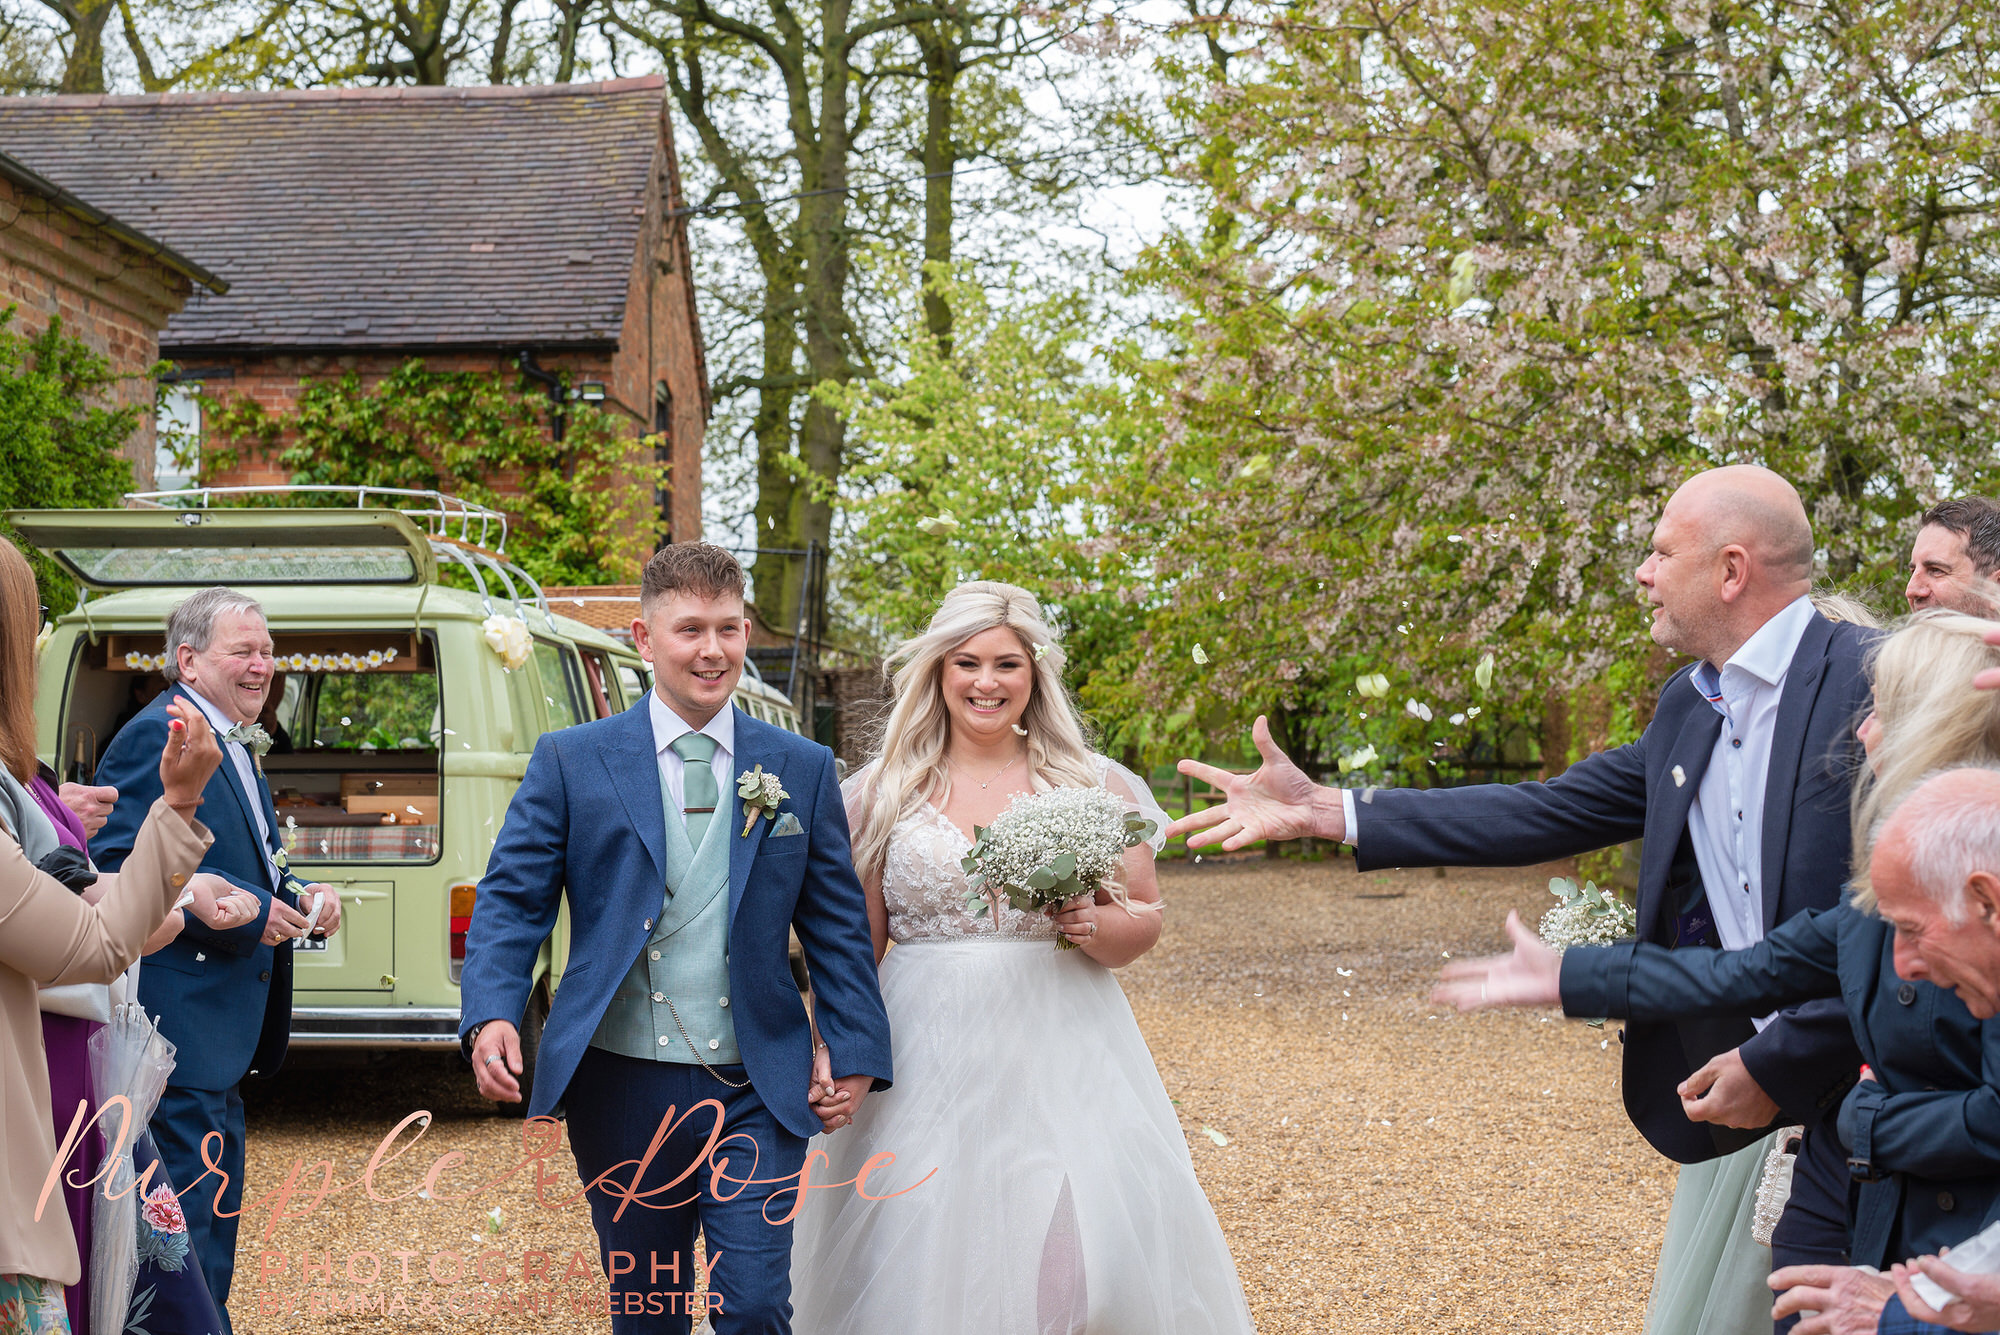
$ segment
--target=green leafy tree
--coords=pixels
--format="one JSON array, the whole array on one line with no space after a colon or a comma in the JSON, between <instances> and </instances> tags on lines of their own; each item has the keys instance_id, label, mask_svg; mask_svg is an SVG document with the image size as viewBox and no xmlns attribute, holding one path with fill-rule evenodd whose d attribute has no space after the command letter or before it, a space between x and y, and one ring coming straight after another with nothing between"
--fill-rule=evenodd
<instances>
[{"instance_id":1,"label":"green leafy tree","mask_svg":"<svg viewBox=\"0 0 2000 1335\"><path fill-rule=\"evenodd\" d=\"M15 307L0 311L0 496L8 508L89 508L115 506L132 484L131 465L122 452L140 422L140 406L106 406L118 379L104 358L64 331L58 318L33 337L15 330ZM18 545L34 567L44 603L54 611L66 611L75 600L75 585L51 561L21 541L11 528L0 524L0 532Z\"/></svg>"},{"instance_id":2,"label":"green leafy tree","mask_svg":"<svg viewBox=\"0 0 2000 1335\"><path fill-rule=\"evenodd\" d=\"M1287 710L1341 755L1374 744L1373 772L1419 777L1499 708L1516 720L1539 714L1549 693L1596 681L1638 700L1661 672L1630 579L1665 496L1694 469L1721 462L1764 462L1798 483L1815 518L1824 570L1844 587L1870 593L1901 563L1914 513L1942 495L1995 490L1994 412L1999 403L1999 133L1989 93L2000 64L2000 10L1876 0L1858 5L1424 0L1391 8L1360 0L1324 0L1303 7L1260 4L1209 17L1171 70L1180 121L1203 131L1203 150L1183 166L1206 207L1199 225L1160 244L1145 275L1181 301L1173 356L1151 371L1169 411L1158 449L1118 483L1126 550L1147 576L1153 603L1135 643L1130 692L1156 710L1193 713L1217 699ZM1357 695L1355 681L1379 671L1392 683L1385 699ZM1497 658L1488 689L1474 675L1487 653Z\"/></svg>"}]
</instances>

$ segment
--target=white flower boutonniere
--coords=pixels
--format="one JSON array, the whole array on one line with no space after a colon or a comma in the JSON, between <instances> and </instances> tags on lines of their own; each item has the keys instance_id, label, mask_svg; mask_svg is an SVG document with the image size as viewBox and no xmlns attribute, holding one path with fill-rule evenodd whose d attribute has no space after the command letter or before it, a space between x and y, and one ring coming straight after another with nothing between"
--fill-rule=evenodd
<instances>
[{"instance_id":1,"label":"white flower boutonniere","mask_svg":"<svg viewBox=\"0 0 2000 1335\"><path fill-rule=\"evenodd\" d=\"M746 819L740 837L747 837L758 815L762 814L768 819L775 819L779 804L789 797L777 774L765 772L760 765L739 775L738 789Z\"/></svg>"}]
</instances>

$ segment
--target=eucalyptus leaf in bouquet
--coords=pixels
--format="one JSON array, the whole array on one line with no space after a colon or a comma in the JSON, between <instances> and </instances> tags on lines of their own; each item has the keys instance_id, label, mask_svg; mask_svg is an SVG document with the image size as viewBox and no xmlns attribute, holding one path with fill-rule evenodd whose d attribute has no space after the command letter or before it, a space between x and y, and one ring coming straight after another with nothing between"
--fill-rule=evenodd
<instances>
[{"instance_id":1,"label":"eucalyptus leaf in bouquet","mask_svg":"<svg viewBox=\"0 0 2000 1335\"><path fill-rule=\"evenodd\" d=\"M1545 914L1537 929L1543 943L1560 952L1573 945L1610 945L1637 935L1636 911L1613 893L1600 889L1590 880L1579 886L1573 879L1557 877L1550 880L1549 890L1561 902ZM1601 1028L1605 1020L1600 1018L1587 1021L1591 1027Z\"/></svg>"},{"instance_id":2,"label":"eucalyptus leaf in bouquet","mask_svg":"<svg viewBox=\"0 0 2000 1335\"><path fill-rule=\"evenodd\" d=\"M1128 812L1124 801L1106 789L1065 787L1015 796L990 825L974 828L974 843L960 862L972 893L969 905L982 917L1002 894L1017 911L1036 912L1075 898L1092 896L1117 873L1124 850L1147 840L1156 832L1156 822ZM1067 939L1060 939L1059 948L1076 949Z\"/></svg>"}]
</instances>

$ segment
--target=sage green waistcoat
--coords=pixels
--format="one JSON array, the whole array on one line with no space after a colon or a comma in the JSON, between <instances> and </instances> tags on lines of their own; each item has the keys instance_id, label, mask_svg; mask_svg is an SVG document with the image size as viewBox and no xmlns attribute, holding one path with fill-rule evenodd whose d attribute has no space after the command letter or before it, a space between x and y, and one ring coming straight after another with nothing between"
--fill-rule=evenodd
<instances>
[{"instance_id":1,"label":"sage green waistcoat","mask_svg":"<svg viewBox=\"0 0 2000 1335\"><path fill-rule=\"evenodd\" d=\"M729 1008L728 941L728 885L732 830L726 807L714 814L698 851L690 844L682 812L675 808L661 782L665 830L666 894L655 928L619 986L591 1040L591 1045L631 1057L681 1063L735 1064L741 1061ZM688 1032L684 1039L674 1013Z\"/></svg>"}]
</instances>

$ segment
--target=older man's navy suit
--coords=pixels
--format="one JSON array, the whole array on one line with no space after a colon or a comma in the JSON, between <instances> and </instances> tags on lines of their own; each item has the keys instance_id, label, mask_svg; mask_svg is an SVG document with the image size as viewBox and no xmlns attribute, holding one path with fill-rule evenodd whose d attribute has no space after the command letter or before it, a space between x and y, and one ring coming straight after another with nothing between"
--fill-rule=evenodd
<instances>
[{"instance_id":1,"label":"older man's navy suit","mask_svg":"<svg viewBox=\"0 0 2000 1335\"><path fill-rule=\"evenodd\" d=\"M261 777L247 790L228 754L205 787L199 816L216 837L200 868L254 894L263 910L255 921L220 932L207 927L190 913L179 937L145 959L140 969L138 997L176 1048L176 1065L151 1126L163 1163L183 1201L192 1247L227 1325L244 1162L244 1117L238 1086L248 1073L275 1074L286 1054L291 1016L293 943L273 947L262 941L270 901L277 892L294 908L302 885L289 871L274 872L279 825L267 783ZM162 791L157 769L170 724L167 704L189 696L177 685L152 701L114 737L97 768L96 781L119 789L119 800L91 848L98 865L115 871L129 854L145 812ZM218 1182L205 1174L200 1146L210 1131L222 1132L222 1214L213 1209ZM261 807L269 838L260 835L253 807Z\"/></svg>"},{"instance_id":2,"label":"older man's navy suit","mask_svg":"<svg viewBox=\"0 0 2000 1335\"><path fill-rule=\"evenodd\" d=\"M1954 993L1931 984L1902 980L1893 970L1894 931L1880 918L1844 907L1791 918L1757 945L1742 951L1671 951L1647 944L1571 948L1562 957L1561 986L1564 1010L1577 1015L1664 1019L1690 1014L1760 1011L1837 992L1859 1049L1875 1078L1858 1083L1845 1097L1837 1122L1856 1174L1851 1260L1883 1269L1896 1260L1957 1245L2000 1215L2000 1031L2000 1021L1977 1021Z\"/></svg>"},{"instance_id":3,"label":"older man's navy suit","mask_svg":"<svg viewBox=\"0 0 2000 1335\"><path fill-rule=\"evenodd\" d=\"M1433 790L1377 789L1356 805L1355 855L1358 868L1440 865L1522 865L1563 858L1644 836L1636 903L1639 940L1671 948L1713 947L1718 941L1688 829L1689 813L1721 732L1721 718L1691 681L1692 668L1675 673L1662 690L1654 717L1637 742L1586 757L1549 782ZM1682 1109L1676 1086L1718 1053L1737 1047L1748 1072L1787 1115L1810 1128L1788 1218L1773 1251L1778 1262L1831 1261L1843 1229L1845 1166L1828 1120L1855 1076L1861 1060L1839 1000L1800 1004L1758 1033L1750 1022L1757 1010L1734 1008L1699 1016L1636 1019L1624 1032L1623 1098L1634 1125L1661 1152L1682 1163L1701 1162L1752 1144L1764 1133L1691 1122ZM1849 794L1859 751L1853 733L1871 698L1863 661L1871 632L1812 614L1785 675L1768 766L1762 827L1762 907L1766 931L1804 911L1835 907L1850 869Z\"/></svg>"}]
</instances>

